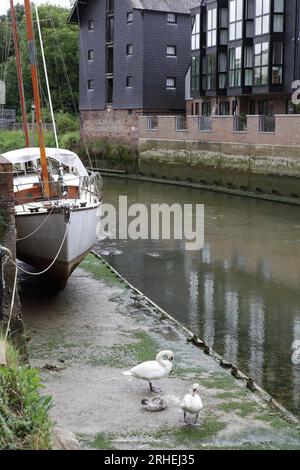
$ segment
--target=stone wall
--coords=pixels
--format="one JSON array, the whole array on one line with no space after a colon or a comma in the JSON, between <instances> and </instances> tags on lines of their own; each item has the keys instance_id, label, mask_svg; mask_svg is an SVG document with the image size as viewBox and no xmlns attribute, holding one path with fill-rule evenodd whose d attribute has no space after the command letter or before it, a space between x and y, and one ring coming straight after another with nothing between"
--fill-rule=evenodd
<instances>
[{"instance_id":1,"label":"stone wall","mask_svg":"<svg viewBox=\"0 0 300 470\"><path fill-rule=\"evenodd\" d=\"M13 181L12 167L10 163L0 155L0 244L10 249L14 257L16 256L16 236L15 225L14 204ZM11 301L15 271L14 266L9 262L5 264L4 275L4 280L5 284L4 295L4 321L0 321L0 329L5 328L7 317L9 313ZM11 329L14 333L14 339L24 353L25 350L24 329L21 317L21 307L18 292L16 295L13 313Z\"/></svg>"},{"instance_id":2,"label":"stone wall","mask_svg":"<svg viewBox=\"0 0 300 470\"><path fill-rule=\"evenodd\" d=\"M124 110L104 109L106 110L88 111L80 111L81 123L81 135L88 140L99 138L103 138L126 144L130 146L137 147L138 141L138 116L140 112L136 110L132 111Z\"/></svg>"}]
</instances>

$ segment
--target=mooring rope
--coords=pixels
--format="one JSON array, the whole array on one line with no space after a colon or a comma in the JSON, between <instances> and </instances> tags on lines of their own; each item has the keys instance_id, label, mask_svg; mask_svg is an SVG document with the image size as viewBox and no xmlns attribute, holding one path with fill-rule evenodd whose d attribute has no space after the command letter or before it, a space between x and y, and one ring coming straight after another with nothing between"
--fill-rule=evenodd
<instances>
[{"instance_id":1,"label":"mooring rope","mask_svg":"<svg viewBox=\"0 0 300 470\"><path fill-rule=\"evenodd\" d=\"M48 214L47 216L41 224L32 232L26 236L16 239L16 242L22 241L29 238L39 231L47 221L52 214L55 208L55 206L53 206L51 210Z\"/></svg>"},{"instance_id":2,"label":"mooring rope","mask_svg":"<svg viewBox=\"0 0 300 470\"><path fill-rule=\"evenodd\" d=\"M70 224L70 220L67 225L65 233L62 241L58 251L55 257L49 266L44 270L40 272L36 273L31 272L26 270L20 266L19 266L14 262L12 258L9 258L9 261L19 270L24 273L28 275L35 276L39 276L44 274L48 272L55 263L57 260L60 253L62 249L67 236Z\"/></svg>"}]
</instances>

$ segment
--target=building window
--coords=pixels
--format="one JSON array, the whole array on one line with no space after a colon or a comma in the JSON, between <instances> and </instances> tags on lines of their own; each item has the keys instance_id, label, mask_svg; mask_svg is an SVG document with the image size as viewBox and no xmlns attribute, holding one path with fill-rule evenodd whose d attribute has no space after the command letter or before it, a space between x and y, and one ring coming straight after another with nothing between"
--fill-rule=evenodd
<instances>
[{"instance_id":1,"label":"building window","mask_svg":"<svg viewBox=\"0 0 300 470\"><path fill-rule=\"evenodd\" d=\"M94 81L95 80L92 79L88 80L87 85L88 85L88 89L89 91L93 91L94 89Z\"/></svg>"},{"instance_id":2,"label":"building window","mask_svg":"<svg viewBox=\"0 0 300 470\"><path fill-rule=\"evenodd\" d=\"M132 56L133 54L133 46L132 44L128 44L126 47L126 55L128 56Z\"/></svg>"},{"instance_id":3,"label":"building window","mask_svg":"<svg viewBox=\"0 0 300 470\"><path fill-rule=\"evenodd\" d=\"M191 91L193 95L195 95L199 93L200 89L200 57L192 57L191 72Z\"/></svg>"},{"instance_id":4,"label":"building window","mask_svg":"<svg viewBox=\"0 0 300 470\"><path fill-rule=\"evenodd\" d=\"M268 74L269 52L269 42L261 43L255 45L255 85L264 85L268 84Z\"/></svg>"},{"instance_id":5,"label":"building window","mask_svg":"<svg viewBox=\"0 0 300 470\"><path fill-rule=\"evenodd\" d=\"M114 10L114 0L107 0L107 11L109 12L113 12Z\"/></svg>"},{"instance_id":6,"label":"building window","mask_svg":"<svg viewBox=\"0 0 300 470\"><path fill-rule=\"evenodd\" d=\"M177 24L177 15L174 13L168 13L167 16L167 23L172 24Z\"/></svg>"},{"instance_id":7,"label":"building window","mask_svg":"<svg viewBox=\"0 0 300 470\"><path fill-rule=\"evenodd\" d=\"M274 7L273 26L273 31L276 32L283 32L284 30L284 12L285 4L284 0L274 0Z\"/></svg>"},{"instance_id":8,"label":"building window","mask_svg":"<svg viewBox=\"0 0 300 470\"><path fill-rule=\"evenodd\" d=\"M233 48L229 50L229 87L240 87L241 85L242 59L242 48L240 47L236 47L238 48Z\"/></svg>"},{"instance_id":9,"label":"building window","mask_svg":"<svg viewBox=\"0 0 300 470\"><path fill-rule=\"evenodd\" d=\"M200 48L200 14L195 14L197 15L192 16L192 41L191 46L192 50L199 50Z\"/></svg>"},{"instance_id":10,"label":"building window","mask_svg":"<svg viewBox=\"0 0 300 470\"><path fill-rule=\"evenodd\" d=\"M270 18L270 0L256 0L255 17L255 35L257 36L270 33L269 32Z\"/></svg>"},{"instance_id":11,"label":"building window","mask_svg":"<svg viewBox=\"0 0 300 470\"><path fill-rule=\"evenodd\" d=\"M205 91L207 87L207 61L205 56L202 56L202 90Z\"/></svg>"},{"instance_id":12,"label":"building window","mask_svg":"<svg viewBox=\"0 0 300 470\"><path fill-rule=\"evenodd\" d=\"M219 103L219 115L223 116L230 115L230 103L226 101L224 101Z\"/></svg>"},{"instance_id":13,"label":"building window","mask_svg":"<svg viewBox=\"0 0 300 470\"><path fill-rule=\"evenodd\" d=\"M94 51L95 50L91 49L89 50L88 51L88 60L90 61L94 60Z\"/></svg>"},{"instance_id":14,"label":"building window","mask_svg":"<svg viewBox=\"0 0 300 470\"><path fill-rule=\"evenodd\" d=\"M113 78L109 77L106 81L106 101L109 105L110 104L113 102Z\"/></svg>"},{"instance_id":15,"label":"building window","mask_svg":"<svg viewBox=\"0 0 300 470\"><path fill-rule=\"evenodd\" d=\"M131 76L127 76L126 79L126 86L127 88L131 88L133 85L133 77Z\"/></svg>"},{"instance_id":16,"label":"building window","mask_svg":"<svg viewBox=\"0 0 300 470\"><path fill-rule=\"evenodd\" d=\"M228 41L228 10L224 8L220 8L219 11L219 35L220 33L219 40L221 45L227 45Z\"/></svg>"},{"instance_id":17,"label":"building window","mask_svg":"<svg viewBox=\"0 0 300 470\"><path fill-rule=\"evenodd\" d=\"M216 87L216 56L215 54L211 54L207 56L207 73L206 82L207 90L214 90Z\"/></svg>"},{"instance_id":18,"label":"building window","mask_svg":"<svg viewBox=\"0 0 300 470\"><path fill-rule=\"evenodd\" d=\"M216 46L217 42L217 8L214 8L207 11L207 47L212 47Z\"/></svg>"},{"instance_id":19,"label":"building window","mask_svg":"<svg viewBox=\"0 0 300 470\"><path fill-rule=\"evenodd\" d=\"M227 57L225 53L221 53L219 54L218 69L219 74L218 83L219 81L218 85L219 89L223 89L226 88L227 68Z\"/></svg>"},{"instance_id":20,"label":"building window","mask_svg":"<svg viewBox=\"0 0 300 470\"><path fill-rule=\"evenodd\" d=\"M281 42L274 42L273 45L272 66L272 84L275 84L279 85L283 83L283 43Z\"/></svg>"},{"instance_id":21,"label":"building window","mask_svg":"<svg viewBox=\"0 0 300 470\"><path fill-rule=\"evenodd\" d=\"M114 54L114 48L111 46L106 48L106 73L109 74L113 74L114 68L113 70Z\"/></svg>"},{"instance_id":22,"label":"building window","mask_svg":"<svg viewBox=\"0 0 300 470\"><path fill-rule=\"evenodd\" d=\"M166 55L169 56L175 56L177 55L176 46L174 45L168 45L166 48Z\"/></svg>"},{"instance_id":23,"label":"building window","mask_svg":"<svg viewBox=\"0 0 300 470\"><path fill-rule=\"evenodd\" d=\"M242 23L243 15L243 0L230 0L230 10L229 17L230 21L229 22L229 39L230 41L240 39L242 38L242 29L243 21Z\"/></svg>"},{"instance_id":24,"label":"building window","mask_svg":"<svg viewBox=\"0 0 300 470\"><path fill-rule=\"evenodd\" d=\"M246 46L244 50L244 59L245 79L245 86L252 86L253 84L253 47L247 46Z\"/></svg>"},{"instance_id":25,"label":"building window","mask_svg":"<svg viewBox=\"0 0 300 470\"><path fill-rule=\"evenodd\" d=\"M127 15L127 23L133 23L133 12L128 12Z\"/></svg>"},{"instance_id":26,"label":"building window","mask_svg":"<svg viewBox=\"0 0 300 470\"><path fill-rule=\"evenodd\" d=\"M176 87L176 78L172 77L168 77L166 80L166 88L169 89L175 89Z\"/></svg>"},{"instance_id":27,"label":"building window","mask_svg":"<svg viewBox=\"0 0 300 470\"><path fill-rule=\"evenodd\" d=\"M88 23L88 30L90 31L94 30L94 20L89 20Z\"/></svg>"},{"instance_id":28,"label":"building window","mask_svg":"<svg viewBox=\"0 0 300 470\"><path fill-rule=\"evenodd\" d=\"M210 116L212 115L212 111L211 102L203 102L202 105L202 115L205 116Z\"/></svg>"},{"instance_id":29,"label":"building window","mask_svg":"<svg viewBox=\"0 0 300 470\"><path fill-rule=\"evenodd\" d=\"M113 42L114 36L114 18L113 16L109 16L107 17L106 28L106 42L110 43Z\"/></svg>"}]
</instances>

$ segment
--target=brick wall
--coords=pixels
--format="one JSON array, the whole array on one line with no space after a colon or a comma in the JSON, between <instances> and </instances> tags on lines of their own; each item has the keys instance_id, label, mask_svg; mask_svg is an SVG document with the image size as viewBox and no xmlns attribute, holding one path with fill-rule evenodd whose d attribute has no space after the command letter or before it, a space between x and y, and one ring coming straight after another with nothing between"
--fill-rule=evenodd
<instances>
[{"instance_id":1,"label":"brick wall","mask_svg":"<svg viewBox=\"0 0 300 470\"><path fill-rule=\"evenodd\" d=\"M81 123L81 135L87 139L104 138L114 142L118 141L128 145L137 146L138 140L138 118L139 112L134 110L132 113L125 110L104 109L106 110L88 111L80 111Z\"/></svg>"},{"instance_id":2,"label":"brick wall","mask_svg":"<svg viewBox=\"0 0 300 470\"><path fill-rule=\"evenodd\" d=\"M275 132L266 133L259 130L259 116L247 116L247 130L244 132L235 132L233 129L233 116L212 116L212 131L198 131L198 116L187 116L187 131L176 131L175 116L159 116L158 121L158 129L154 131L147 129L147 116L139 116L139 139L179 140L227 143L259 144L263 145L292 146L299 146L299 156L300 154L300 115L275 115L276 127Z\"/></svg>"},{"instance_id":3,"label":"brick wall","mask_svg":"<svg viewBox=\"0 0 300 470\"><path fill-rule=\"evenodd\" d=\"M16 252L16 235L15 226L14 203L13 182L12 165L0 155L0 244L10 249L15 258ZM13 286L15 271L14 266L9 262L5 265L4 276L5 285L4 296L4 321L0 322L0 329L4 327L10 307ZM12 321L12 330L14 333L14 338L24 352L24 345L25 343L23 333L24 329L21 317L21 308L19 298L17 293L15 300L15 304Z\"/></svg>"}]
</instances>

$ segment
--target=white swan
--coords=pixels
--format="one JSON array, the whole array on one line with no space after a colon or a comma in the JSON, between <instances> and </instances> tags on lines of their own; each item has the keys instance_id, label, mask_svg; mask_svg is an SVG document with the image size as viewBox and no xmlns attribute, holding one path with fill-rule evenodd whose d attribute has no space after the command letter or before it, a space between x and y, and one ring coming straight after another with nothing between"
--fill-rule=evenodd
<instances>
[{"instance_id":1,"label":"white swan","mask_svg":"<svg viewBox=\"0 0 300 470\"><path fill-rule=\"evenodd\" d=\"M188 424L187 419L187 413L189 413L193 415L196 415L196 420L195 418L194 424L196 424L198 420L199 413L203 408L203 404L201 399L198 393L200 387L199 384L194 384L193 386L190 394L186 394L180 404L180 406L182 409L184 413L184 421L187 425Z\"/></svg>"},{"instance_id":2,"label":"white swan","mask_svg":"<svg viewBox=\"0 0 300 470\"><path fill-rule=\"evenodd\" d=\"M172 362L174 358L172 351L166 350L157 354L155 361L148 361L140 364L134 367L129 371L123 372L123 375L130 376L147 381L148 381L150 388L151 392L157 393L161 390L152 386L152 381L160 379L166 376L171 372L172 368Z\"/></svg>"},{"instance_id":3,"label":"white swan","mask_svg":"<svg viewBox=\"0 0 300 470\"><path fill-rule=\"evenodd\" d=\"M295 365L299 365L300 363L300 340L295 340L292 346L293 353L292 358L292 363Z\"/></svg>"}]
</instances>

